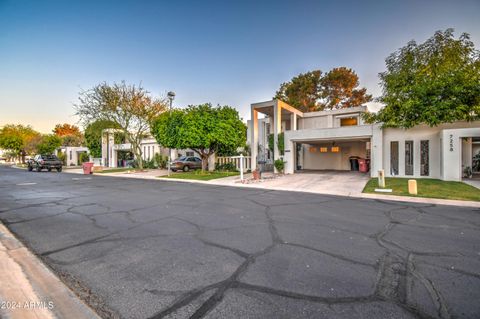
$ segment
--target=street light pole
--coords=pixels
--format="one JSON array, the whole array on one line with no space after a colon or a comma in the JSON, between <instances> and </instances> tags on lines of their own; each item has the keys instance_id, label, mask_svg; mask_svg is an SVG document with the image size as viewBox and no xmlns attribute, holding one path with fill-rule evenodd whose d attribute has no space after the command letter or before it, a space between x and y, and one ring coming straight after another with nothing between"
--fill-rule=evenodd
<instances>
[{"instance_id":1,"label":"street light pole","mask_svg":"<svg viewBox=\"0 0 480 319\"><path fill-rule=\"evenodd\" d=\"M175 93L173 91L169 91L167 94L167 96L169 100L169 112L171 112L172 108L172 104L175 97ZM168 163L168 170L167 175L170 176L171 164L171 149L169 146Z\"/></svg>"}]
</instances>

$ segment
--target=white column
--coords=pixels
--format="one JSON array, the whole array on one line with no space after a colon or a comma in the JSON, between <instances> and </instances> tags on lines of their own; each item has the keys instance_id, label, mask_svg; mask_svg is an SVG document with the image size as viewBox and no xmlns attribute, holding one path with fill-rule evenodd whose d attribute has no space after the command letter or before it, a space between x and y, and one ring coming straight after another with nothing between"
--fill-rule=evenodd
<instances>
[{"instance_id":1,"label":"white column","mask_svg":"<svg viewBox=\"0 0 480 319\"><path fill-rule=\"evenodd\" d=\"M378 177L378 170L384 169L383 164L383 132L379 124L373 124L372 127L372 131L370 157L370 171L371 177Z\"/></svg>"},{"instance_id":2,"label":"white column","mask_svg":"<svg viewBox=\"0 0 480 319\"><path fill-rule=\"evenodd\" d=\"M254 171L257 167L258 145L258 111L253 108L253 105L251 108L251 118L252 122L251 135L251 143L250 147L251 151L251 170Z\"/></svg>"},{"instance_id":3,"label":"white column","mask_svg":"<svg viewBox=\"0 0 480 319\"><path fill-rule=\"evenodd\" d=\"M290 116L290 130L295 131L297 130L297 115L296 113L292 113Z\"/></svg>"},{"instance_id":4,"label":"white column","mask_svg":"<svg viewBox=\"0 0 480 319\"><path fill-rule=\"evenodd\" d=\"M116 167L115 152L113 148L115 143L114 138L114 133L109 133L107 137L108 139L108 146L109 160L108 167Z\"/></svg>"},{"instance_id":5,"label":"white column","mask_svg":"<svg viewBox=\"0 0 480 319\"><path fill-rule=\"evenodd\" d=\"M278 147L278 135L281 131L281 120L282 122L281 115L281 107L278 102L279 101L275 101L273 114L274 114L273 118L274 130L274 160L280 159L281 156ZM278 172L275 167L274 169L275 173L279 173Z\"/></svg>"}]
</instances>

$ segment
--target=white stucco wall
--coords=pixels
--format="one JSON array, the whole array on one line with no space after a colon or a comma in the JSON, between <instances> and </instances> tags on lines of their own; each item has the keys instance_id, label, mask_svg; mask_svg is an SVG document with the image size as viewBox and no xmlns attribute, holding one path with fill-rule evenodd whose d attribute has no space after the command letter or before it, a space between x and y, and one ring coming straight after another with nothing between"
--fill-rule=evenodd
<instances>
[{"instance_id":1,"label":"white stucco wall","mask_svg":"<svg viewBox=\"0 0 480 319\"><path fill-rule=\"evenodd\" d=\"M435 127L430 127L425 125L417 126L408 130L389 128L383 129L383 164L386 176L391 176L390 171L390 147L392 141L399 141L399 177L428 178L436 178L450 180L461 180L462 144L460 138L461 133L466 137L476 136L475 134L480 134L480 122L467 123L465 122L456 122L458 123L445 124ZM429 140L429 176L420 176L420 140ZM414 153L414 167L413 175L405 175L405 141L413 141ZM444 132L452 129L454 136L454 152L449 152L450 141L445 141L444 136L449 137ZM469 129L462 133L457 129ZM464 148L469 147L467 143ZM442 152L442 142L444 150Z\"/></svg>"}]
</instances>

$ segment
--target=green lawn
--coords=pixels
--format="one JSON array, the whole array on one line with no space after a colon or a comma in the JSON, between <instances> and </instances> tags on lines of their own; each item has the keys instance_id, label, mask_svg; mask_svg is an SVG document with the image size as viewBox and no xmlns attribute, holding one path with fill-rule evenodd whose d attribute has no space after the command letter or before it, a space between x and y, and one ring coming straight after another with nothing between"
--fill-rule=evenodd
<instances>
[{"instance_id":1,"label":"green lawn","mask_svg":"<svg viewBox=\"0 0 480 319\"><path fill-rule=\"evenodd\" d=\"M363 191L365 193L370 193L390 195L435 198L443 199L464 200L480 201L480 189L473 187L462 182L446 181L435 179L417 179L417 185L418 195L410 195L408 192L408 178L386 178L386 188L392 189L392 193L384 193L374 192L375 188L378 188L378 178L372 178L366 185Z\"/></svg>"},{"instance_id":2,"label":"green lawn","mask_svg":"<svg viewBox=\"0 0 480 319\"><path fill-rule=\"evenodd\" d=\"M172 178L179 179L200 180L204 180L204 181L232 176L239 175L239 172L221 172L217 171L211 172L203 172L203 173L199 170L196 171L171 173L170 176L158 176L161 178Z\"/></svg>"},{"instance_id":3,"label":"green lawn","mask_svg":"<svg viewBox=\"0 0 480 319\"><path fill-rule=\"evenodd\" d=\"M112 169L105 169L101 171L95 172L95 173L99 173L103 174L108 173L115 173L131 171L139 171L138 169L130 168L114 168Z\"/></svg>"}]
</instances>

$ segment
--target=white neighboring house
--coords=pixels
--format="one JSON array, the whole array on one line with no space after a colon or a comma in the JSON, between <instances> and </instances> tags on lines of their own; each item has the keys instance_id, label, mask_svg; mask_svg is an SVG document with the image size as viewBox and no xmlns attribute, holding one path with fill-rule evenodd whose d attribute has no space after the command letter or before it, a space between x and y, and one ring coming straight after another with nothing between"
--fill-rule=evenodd
<instances>
[{"instance_id":1,"label":"white neighboring house","mask_svg":"<svg viewBox=\"0 0 480 319\"><path fill-rule=\"evenodd\" d=\"M101 165L103 166L112 168L129 166L129 162L124 160L120 160L122 153L126 154L131 152L132 148L131 143L116 144L114 139L115 129L107 129L103 131L102 138L102 154ZM149 136L143 139L140 144L142 152L142 156L143 160L148 161L153 159L155 154L157 153L165 157L167 157L169 153L169 149L159 145L154 137ZM200 157L197 153L189 149L183 150L171 149L171 159L174 160L181 156L195 156ZM215 166L215 156L211 155L209 162L209 170L213 170Z\"/></svg>"},{"instance_id":2,"label":"white neighboring house","mask_svg":"<svg viewBox=\"0 0 480 319\"><path fill-rule=\"evenodd\" d=\"M472 157L480 151L480 121L447 123L434 127L420 125L410 129L386 128L382 129L380 124L365 124L361 115L367 111L366 106L335 110L304 113L279 100L251 104L251 119L248 123L248 140L252 154L252 169L256 168L258 160L268 159L270 155L265 149L268 144L267 135L273 133L275 142L275 159L283 157L285 164L285 173L291 174L304 170L350 170L350 157L355 156L370 160L370 176L376 177L379 169L384 169L386 176L392 176L422 178L434 178L457 181L462 179L464 167L472 167ZM279 155L277 143L280 132L284 132L285 152L283 156ZM267 117L259 119L259 113L263 113Z\"/></svg>"},{"instance_id":3,"label":"white neighboring house","mask_svg":"<svg viewBox=\"0 0 480 319\"><path fill-rule=\"evenodd\" d=\"M56 155L60 151L65 154L65 158L66 166L74 166L81 165L80 160L80 155L81 153L85 153L89 154L90 153L88 148L82 146L78 147L68 146L62 146L56 150Z\"/></svg>"}]
</instances>

